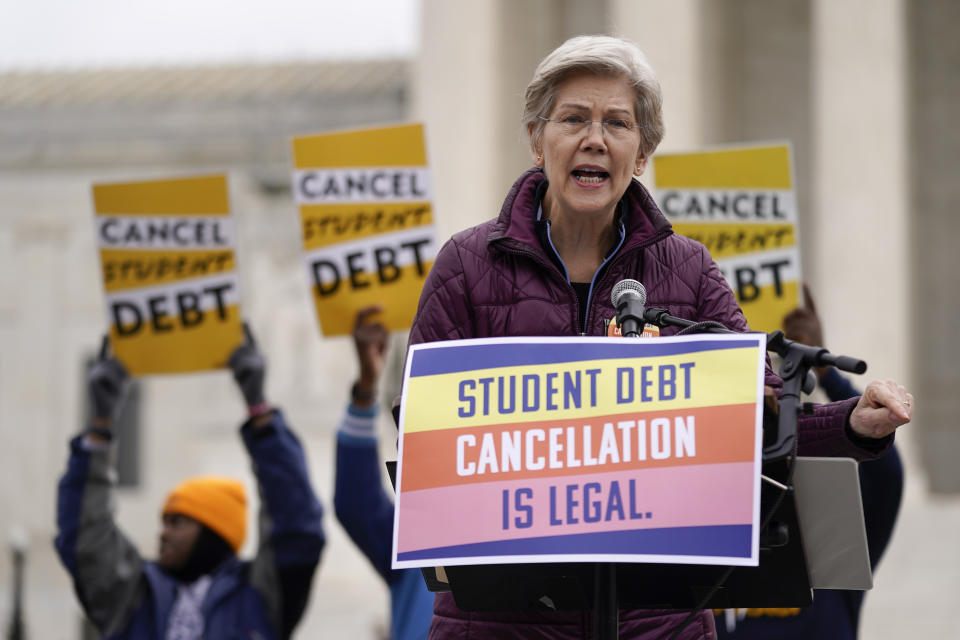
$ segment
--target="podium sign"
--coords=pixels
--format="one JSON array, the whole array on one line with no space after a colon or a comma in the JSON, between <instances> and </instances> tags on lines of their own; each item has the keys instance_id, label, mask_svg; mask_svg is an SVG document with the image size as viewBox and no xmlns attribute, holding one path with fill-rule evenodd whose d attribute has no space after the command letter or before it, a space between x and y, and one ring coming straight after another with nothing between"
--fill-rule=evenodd
<instances>
[{"instance_id":1,"label":"podium sign","mask_svg":"<svg viewBox=\"0 0 960 640\"><path fill-rule=\"evenodd\" d=\"M229 205L225 174L150 181L93 185L96 230L110 328L109 332L114 353L132 375L191 372L225 367L230 354L243 340L238 276L235 255L235 231Z\"/></svg>"},{"instance_id":2,"label":"podium sign","mask_svg":"<svg viewBox=\"0 0 960 640\"><path fill-rule=\"evenodd\" d=\"M751 327L755 330L770 332L780 328L783 317L800 304L798 287L801 279L796 200L793 184L790 144L781 144L720 148L687 153L657 154L653 160L655 190L658 204L677 232L702 242L708 249L734 293Z\"/></svg>"},{"instance_id":3,"label":"podium sign","mask_svg":"<svg viewBox=\"0 0 960 640\"><path fill-rule=\"evenodd\" d=\"M393 554L393 568L541 562L644 562L757 566L758 558L759 481L765 336L759 333L622 340L603 338L513 338L466 340L413 345L407 357L401 409Z\"/></svg>"},{"instance_id":4,"label":"podium sign","mask_svg":"<svg viewBox=\"0 0 960 640\"><path fill-rule=\"evenodd\" d=\"M375 304L383 304L382 322L390 330L410 329L422 286L436 254L436 240L433 222L431 175L427 162L422 124L417 124L301 137L293 139L294 174L293 189L299 209L304 254L320 326L325 336L350 334L357 310Z\"/></svg>"}]
</instances>

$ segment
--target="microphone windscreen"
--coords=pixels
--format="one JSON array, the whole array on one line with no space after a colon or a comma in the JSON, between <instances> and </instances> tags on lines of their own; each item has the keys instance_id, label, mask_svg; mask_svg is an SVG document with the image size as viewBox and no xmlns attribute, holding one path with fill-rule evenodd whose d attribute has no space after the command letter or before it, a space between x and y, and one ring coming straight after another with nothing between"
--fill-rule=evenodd
<instances>
[{"instance_id":1,"label":"microphone windscreen","mask_svg":"<svg viewBox=\"0 0 960 640\"><path fill-rule=\"evenodd\" d=\"M619 308L622 295L637 295L641 305L645 305L647 296L645 288L639 281L632 279L623 279L614 286L611 293L611 302L615 308Z\"/></svg>"}]
</instances>

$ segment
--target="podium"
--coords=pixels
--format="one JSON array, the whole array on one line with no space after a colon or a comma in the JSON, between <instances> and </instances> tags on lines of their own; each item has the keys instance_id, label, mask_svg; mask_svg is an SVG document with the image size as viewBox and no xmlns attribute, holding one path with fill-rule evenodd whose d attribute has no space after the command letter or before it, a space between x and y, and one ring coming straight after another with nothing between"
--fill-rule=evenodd
<instances>
[{"instance_id":1,"label":"podium","mask_svg":"<svg viewBox=\"0 0 960 640\"><path fill-rule=\"evenodd\" d=\"M802 467L797 480L812 486L807 496L799 483L800 501L790 492L777 504L779 488L767 481L762 488L762 516L776 504L776 508L760 538L760 564L756 567L618 563L613 566L588 563L518 564L458 566L442 568L444 581L438 580L436 568L422 570L429 591L451 591L457 606L464 611L540 611L593 610L600 613L611 604L603 601L611 592L596 581L615 575L616 604L619 609L678 609L770 607L803 607L812 603L812 588L868 589L873 585L854 461L843 470L844 459L832 459L826 469L822 464L827 459L797 458ZM786 481L789 475L786 461L764 464L763 474L775 482ZM812 555L805 551L805 539L810 543ZM387 463L392 478L396 463Z\"/></svg>"},{"instance_id":2,"label":"podium","mask_svg":"<svg viewBox=\"0 0 960 640\"><path fill-rule=\"evenodd\" d=\"M434 569L423 569L428 587L433 591L451 591L458 608L467 611L546 610L593 610L597 578L594 563L555 563L458 566L444 567L447 583L437 581ZM812 603L811 590L793 495L787 495L776 508L766 533L760 536L760 564L756 567L736 567L704 604L709 608L756 607L797 607ZM721 565L657 564L618 563L615 570L618 607L622 609L653 608L690 609L703 605L703 599L730 568ZM761 500L761 518L781 490L764 482ZM781 461L766 466L763 473L773 479L786 480L787 464Z\"/></svg>"},{"instance_id":3,"label":"podium","mask_svg":"<svg viewBox=\"0 0 960 640\"><path fill-rule=\"evenodd\" d=\"M752 556L759 564L755 566L693 563L669 564L669 553L661 561L616 562L589 561L576 562L560 561L523 564L456 564L442 568L422 568L426 584L431 591L450 591L458 607L466 611L537 611L594 610L594 638L616 638L619 609L673 609L698 611L707 608L803 607L812 603L812 585L798 505L793 490L794 472L799 462L796 456L796 417L804 409L799 402L801 388L806 385L808 368L827 352L795 350L781 335L768 339L768 348L785 350L785 364L795 369L784 373L784 388L780 396L780 416L765 417L759 505L759 551ZM859 521L864 562L869 570L861 512ZM704 532L698 540L709 540ZM714 561L728 559L725 554ZM728 562L737 560L731 553Z\"/></svg>"}]
</instances>

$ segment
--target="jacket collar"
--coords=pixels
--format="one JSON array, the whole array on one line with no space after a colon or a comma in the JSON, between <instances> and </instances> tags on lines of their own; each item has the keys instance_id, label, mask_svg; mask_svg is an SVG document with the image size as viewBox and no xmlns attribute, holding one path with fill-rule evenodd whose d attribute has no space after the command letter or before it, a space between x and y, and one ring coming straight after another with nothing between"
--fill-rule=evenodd
<instances>
[{"instance_id":1,"label":"jacket collar","mask_svg":"<svg viewBox=\"0 0 960 640\"><path fill-rule=\"evenodd\" d=\"M514 183L507 195L498 218L487 237L487 242L492 243L508 238L542 251L536 225L536 216L539 204L538 190L546 178L541 168L532 168L523 173ZM626 241L620 251L644 245L673 233L672 227L657 205L654 199L644 186L636 180L632 180L621 200L622 221L626 230Z\"/></svg>"}]
</instances>

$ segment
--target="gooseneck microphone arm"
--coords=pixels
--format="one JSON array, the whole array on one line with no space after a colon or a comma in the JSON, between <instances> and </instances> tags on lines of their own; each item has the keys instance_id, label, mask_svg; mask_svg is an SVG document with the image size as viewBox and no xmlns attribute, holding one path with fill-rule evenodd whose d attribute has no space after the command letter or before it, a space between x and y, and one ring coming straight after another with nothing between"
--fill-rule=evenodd
<instances>
[{"instance_id":1,"label":"gooseneck microphone arm","mask_svg":"<svg viewBox=\"0 0 960 640\"><path fill-rule=\"evenodd\" d=\"M666 309L658 308L646 308L644 311L644 321L659 327L672 326L680 327L684 329L697 327L699 333L724 333L728 334L739 333L725 327L719 323L709 323L697 322L670 315Z\"/></svg>"},{"instance_id":2,"label":"gooseneck microphone arm","mask_svg":"<svg viewBox=\"0 0 960 640\"><path fill-rule=\"evenodd\" d=\"M832 366L844 371L857 374L862 374L866 371L867 365L863 360L847 356L833 354L823 347L806 345L786 338L780 330L767 334L767 350L775 352L785 358L791 352L798 352L803 364L808 367L817 367ZM696 327L699 323L670 315L666 309L649 307L644 309L644 321L660 327L671 326L685 328ZM717 333L738 333L720 326L709 326L702 332Z\"/></svg>"}]
</instances>

